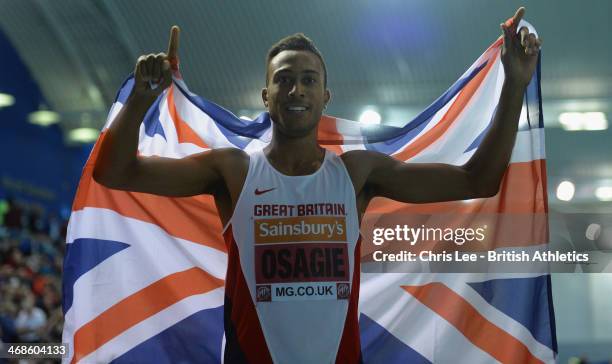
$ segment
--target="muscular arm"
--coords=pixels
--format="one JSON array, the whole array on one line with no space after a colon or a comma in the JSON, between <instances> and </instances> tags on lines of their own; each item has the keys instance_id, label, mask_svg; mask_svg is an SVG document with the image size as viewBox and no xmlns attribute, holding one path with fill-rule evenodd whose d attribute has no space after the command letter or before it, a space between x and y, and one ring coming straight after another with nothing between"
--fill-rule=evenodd
<instances>
[{"instance_id":1,"label":"muscular arm","mask_svg":"<svg viewBox=\"0 0 612 364\"><path fill-rule=\"evenodd\" d=\"M404 202L421 203L489 197L496 194L510 159L515 140L525 89L530 80L537 63L537 55L540 43L533 34L529 34L526 28L521 29L520 37L516 35L516 27L525 10L520 8L512 20L512 25L501 24L504 35L504 45L502 51L502 60L506 74L496 112L490 129L472 158L464 166L430 163L404 163L382 154L367 151L351 152L355 155L344 158L361 161L355 167L368 171L362 174L363 188L370 196L381 196Z\"/></svg>"},{"instance_id":2,"label":"muscular arm","mask_svg":"<svg viewBox=\"0 0 612 364\"><path fill-rule=\"evenodd\" d=\"M187 196L205 193L213 193L221 187L227 187L228 179L232 179L249 158L240 150L228 148L208 151L180 159L157 157L138 157L137 152L140 125L147 111L163 90L170 86L172 79L169 62L177 58L178 38L178 28L173 26L168 52L139 57L134 74L135 83L131 94L124 106L108 129L101 145L93 173L94 180L111 188L170 196ZM158 84L156 88L150 87L150 82ZM233 182L231 190L236 190Z\"/></svg>"},{"instance_id":3,"label":"muscular arm","mask_svg":"<svg viewBox=\"0 0 612 364\"><path fill-rule=\"evenodd\" d=\"M138 134L140 123L152 101L133 94L107 130L96 161L93 176L96 181L110 188L170 196L187 196L213 192L219 183L223 182L224 170L234 160L241 157L242 151L234 149L223 149L213 150L197 154L181 159L157 157L137 157Z\"/></svg>"},{"instance_id":4,"label":"muscular arm","mask_svg":"<svg viewBox=\"0 0 612 364\"><path fill-rule=\"evenodd\" d=\"M522 102L524 87L516 86L505 82L498 107L491 127L478 149L465 165L459 166L437 163L404 163L382 154L369 152L361 160L367 160L371 171L366 181L374 196L381 196L404 202L421 203L489 197L495 195L509 161L514 143Z\"/></svg>"}]
</instances>

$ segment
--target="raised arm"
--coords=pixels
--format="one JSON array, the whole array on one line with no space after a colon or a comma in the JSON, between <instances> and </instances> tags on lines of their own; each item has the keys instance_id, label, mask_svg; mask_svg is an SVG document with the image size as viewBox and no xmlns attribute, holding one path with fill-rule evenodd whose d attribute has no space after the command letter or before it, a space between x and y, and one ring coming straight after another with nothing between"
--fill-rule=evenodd
<instances>
[{"instance_id":1,"label":"raised arm","mask_svg":"<svg viewBox=\"0 0 612 364\"><path fill-rule=\"evenodd\" d=\"M477 150L467 163L463 166L429 163L404 163L382 154L365 151L356 152L354 157L369 173L362 178L364 190L371 196L381 196L404 202L422 203L488 197L496 194L510 159L515 140L525 89L530 81L537 64L540 41L524 27L517 36L517 27L526 10L521 7L517 11L509 24L501 24L504 38L504 42L501 53L501 58L506 75L495 115L490 129Z\"/></svg>"},{"instance_id":2,"label":"raised arm","mask_svg":"<svg viewBox=\"0 0 612 364\"><path fill-rule=\"evenodd\" d=\"M171 64L177 61L178 57L179 27L175 26L171 28L171 34L167 53L151 54L139 57L134 72L134 87L127 101L107 131L100 148L93 175L96 181L110 188L172 196L186 196L207 193L213 193L230 173L232 166L244 160L246 156L242 151L235 149L225 149L213 150L197 154L181 159L157 157L138 157L137 152L140 125L147 111L159 95L172 84Z\"/></svg>"}]
</instances>

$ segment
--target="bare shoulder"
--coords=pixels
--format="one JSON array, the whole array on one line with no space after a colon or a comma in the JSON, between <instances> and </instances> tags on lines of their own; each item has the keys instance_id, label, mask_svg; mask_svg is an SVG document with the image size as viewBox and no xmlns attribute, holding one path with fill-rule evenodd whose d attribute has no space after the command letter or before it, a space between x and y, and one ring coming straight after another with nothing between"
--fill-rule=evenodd
<instances>
[{"instance_id":1,"label":"bare shoulder","mask_svg":"<svg viewBox=\"0 0 612 364\"><path fill-rule=\"evenodd\" d=\"M395 178L398 167L404 164L399 162L391 156L379 152L366 150L355 150L344 153L341 157L354 184L357 193L365 191L376 195L376 191L372 189L380 184L384 185Z\"/></svg>"},{"instance_id":2,"label":"bare shoulder","mask_svg":"<svg viewBox=\"0 0 612 364\"><path fill-rule=\"evenodd\" d=\"M340 155L340 157L345 165L347 169L349 171L358 167L358 160L362 154L363 156L365 151L361 150L351 150L353 151L348 151Z\"/></svg>"},{"instance_id":3,"label":"bare shoulder","mask_svg":"<svg viewBox=\"0 0 612 364\"><path fill-rule=\"evenodd\" d=\"M224 176L225 180L230 180L234 177L241 177L242 175L246 176L249 164L249 155L241 149L235 148L219 148L211 150L206 158L212 160L217 171Z\"/></svg>"},{"instance_id":4,"label":"bare shoulder","mask_svg":"<svg viewBox=\"0 0 612 364\"><path fill-rule=\"evenodd\" d=\"M214 159L222 158L226 162L231 164L236 163L240 164L245 162L248 164L249 159L249 155L241 149L235 148L231 148L219 148L210 150L210 154L216 158Z\"/></svg>"},{"instance_id":5,"label":"bare shoulder","mask_svg":"<svg viewBox=\"0 0 612 364\"><path fill-rule=\"evenodd\" d=\"M359 195L366 185L368 178L373 168L377 163L378 155L379 153L373 151L363 150L354 150L343 153L340 157L342 160L353 183L356 193Z\"/></svg>"},{"instance_id":6,"label":"bare shoulder","mask_svg":"<svg viewBox=\"0 0 612 364\"><path fill-rule=\"evenodd\" d=\"M366 150L352 150L344 153L340 156L350 174L352 173L359 174L369 174L373 167L374 167L383 160L386 156L378 152Z\"/></svg>"}]
</instances>

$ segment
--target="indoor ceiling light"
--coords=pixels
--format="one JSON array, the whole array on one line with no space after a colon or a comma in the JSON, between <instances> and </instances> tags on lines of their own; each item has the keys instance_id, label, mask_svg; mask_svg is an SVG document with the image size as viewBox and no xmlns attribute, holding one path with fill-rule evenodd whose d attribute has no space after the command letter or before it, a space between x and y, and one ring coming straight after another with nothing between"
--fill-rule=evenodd
<instances>
[{"instance_id":1,"label":"indoor ceiling light","mask_svg":"<svg viewBox=\"0 0 612 364\"><path fill-rule=\"evenodd\" d=\"M76 142L87 143L95 141L98 137L99 133L99 130L94 128L87 128L83 127L81 128L77 128L73 129L68 132L68 140L72 142Z\"/></svg>"},{"instance_id":2,"label":"indoor ceiling light","mask_svg":"<svg viewBox=\"0 0 612 364\"><path fill-rule=\"evenodd\" d=\"M370 109L368 109L363 112L362 113L359 118L359 122L363 124L380 124L381 120L381 116L377 111Z\"/></svg>"},{"instance_id":3,"label":"indoor ceiling light","mask_svg":"<svg viewBox=\"0 0 612 364\"><path fill-rule=\"evenodd\" d=\"M608 126L606 115L602 112L564 112L559 115L559 121L564 130L575 131L587 130L591 131L598 130L605 130Z\"/></svg>"},{"instance_id":4,"label":"indoor ceiling light","mask_svg":"<svg viewBox=\"0 0 612 364\"><path fill-rule=\"evenodd\" d=\"M569 181L562 181L558 186L556 191L556 195L559 200L564 201L569 201L573 198L575 191L575 187L573 183Z\"/></svg>"},{"instance_id":5,"label":"indoor ceiling light","mask_svg":"<svg viewBox=\"0 0 612 364\"><path fill-rule=\"evenodd\" d=\"M4 93L0 93L0 108L5 107L11 106L15 103L15 99L12 95Z\"/></svg>"},{"instance_id":6,"label":"indoor ceiling light","mask_svg":"<svg viewBox=\"0 0 612 364\"><path fill-rule=\"evenodd\" d=\"M612 186L602 186L595 189L595 196L601 201L612 201Z\"/></svg>"},{"instance_id":7,"label":"indoor ceiling light","mask_svg":"<svg viewBox=\"0 0 612 364\"><path fill-rule=\"evenodd\" d=\"M32 112L28 115L28 119L30 123L37 125L44 126L48 126L59 122L60 118L59 114L53 111L41 109L37 111Z\"/></svg>"},{"instance_id":8,"label":"indoor ceiling light","mask_svg":"<svg viewBox=\"0 0 612 364\"><path fill-rule=\"evenodd\" d=\"M585 122L585 130L603 130L607 129L608 125L606 117L603 112L584 112Z\"/></svg>"}]
</instances>

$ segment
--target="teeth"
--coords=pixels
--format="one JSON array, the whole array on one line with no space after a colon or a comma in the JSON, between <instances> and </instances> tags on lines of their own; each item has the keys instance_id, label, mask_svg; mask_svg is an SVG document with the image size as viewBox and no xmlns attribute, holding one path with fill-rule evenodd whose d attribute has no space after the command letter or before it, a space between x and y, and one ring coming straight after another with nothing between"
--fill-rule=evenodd
<instances>
[{"instance_id":1,"label":"teeth","mask_svg":"<svg viewBox=\"0 0 612 364\"><path fill-rule=\"evenodd\" d=\"M293 111L304 111L307 109L304 107L288 107L288 110Z\"/></svg>"}]
</instances>

